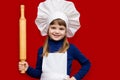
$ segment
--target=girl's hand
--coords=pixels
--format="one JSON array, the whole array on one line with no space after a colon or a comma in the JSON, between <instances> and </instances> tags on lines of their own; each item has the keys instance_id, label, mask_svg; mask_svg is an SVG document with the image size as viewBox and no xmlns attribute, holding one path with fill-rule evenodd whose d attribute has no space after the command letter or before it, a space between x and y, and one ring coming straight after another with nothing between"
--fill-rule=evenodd
<instances>
[{"instance_id":1,"label":"girl's hand","mask_svg":"<svg viewBox=\"0 0 120 80\"><path fill-rule=\"evenodd\" d=\"M75 77L71 77L69 80L76 80Z\"/></svg>"},{"instance_id":2,"label":"girl's hand","mask_svg":"<svg viewBox=\"0 0 120 80\"><path fill-rule=\"evenodd\" d=\"M27 71L27 70L29 66L27 62L25 61L21 61L21 63L20 61L18 65L19 71Z\"/></svg>"}]
</instances>

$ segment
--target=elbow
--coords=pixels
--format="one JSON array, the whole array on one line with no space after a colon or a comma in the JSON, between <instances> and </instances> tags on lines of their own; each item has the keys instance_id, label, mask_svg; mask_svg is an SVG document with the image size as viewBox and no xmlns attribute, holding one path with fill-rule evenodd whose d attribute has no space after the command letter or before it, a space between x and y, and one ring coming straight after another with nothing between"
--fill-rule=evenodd
<instances>
[{"instance_id":1,"label":"elbow","mask_svg":"<svg viewBox=\"0 0 120 80\"><path fill-rule=\"evenodd\" d=\"M91 63L88 59L86 62L87 67L88 65L88 71L91 67Z\"/></svg>"},{"instance_id":2,"label":"elbow","mask_svg":"<svg viewBox=\"0 0 120 80\"><path fill-rule=\"evenodd\" d=\"M83 68L88 71L91 67L91 63L88 59L87 61L85 61L82 65Z\"/></svg>"},{"instance_id":3,"label":"elbow","mask_svg":"<svg viewBox=\"0 0 120 80\"><path fill-rule=\"evenodd\" d=\"M91 63L88 59L88 63L87 63L89 67L90 70L91 66Z\"/></svg>"}]
</instances>

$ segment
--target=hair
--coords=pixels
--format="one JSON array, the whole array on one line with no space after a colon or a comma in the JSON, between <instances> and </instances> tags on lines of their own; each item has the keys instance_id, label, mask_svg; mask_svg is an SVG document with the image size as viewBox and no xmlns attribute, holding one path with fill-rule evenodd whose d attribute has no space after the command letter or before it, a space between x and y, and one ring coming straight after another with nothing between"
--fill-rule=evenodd
<instances>
[{"instance_id":1,"label":"hair","mask_svg":"<svg viewBox=\"0 0 120 80\"><path fill-rule=\"evenodd\" d=\"M60 53L65 53L69 47L69 43L66 36L65 35L64 40L62 47L57 51ZM42 56L48 56L49 51L48 48L49 48L48 45L48 40L49 36L47 36L43 47L43 52ZM66 24L65 21L59 18L54 20L49 24L52 25L56 23L61 26L65 26L66 28Z\"/></svg>"}]
</instances>

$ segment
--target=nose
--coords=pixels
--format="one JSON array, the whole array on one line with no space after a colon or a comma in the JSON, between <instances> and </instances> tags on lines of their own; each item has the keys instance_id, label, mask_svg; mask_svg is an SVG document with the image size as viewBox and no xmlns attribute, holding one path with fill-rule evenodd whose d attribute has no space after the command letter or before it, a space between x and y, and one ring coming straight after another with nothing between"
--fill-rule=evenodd
<instances>
[{"instance_id":1,"label":"nose","mask_svg":"<svg viewBox=\"0 0 120 80\"><path fill-rule=\"evenodd\" d=\"M59 33L59 29L56 29L55 32L58 33Z\"/></svg>"}]
</instances>

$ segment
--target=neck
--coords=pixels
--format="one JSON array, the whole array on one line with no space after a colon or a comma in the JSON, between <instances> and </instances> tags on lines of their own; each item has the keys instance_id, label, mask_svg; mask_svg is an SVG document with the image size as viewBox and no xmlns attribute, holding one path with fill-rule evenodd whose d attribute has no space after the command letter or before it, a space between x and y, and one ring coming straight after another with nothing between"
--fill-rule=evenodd
<instances>
[{"instance_id":1,"label":"neck","mask_svg":"<svg viewBox=\"0 0 120 80\"><path fill-rule=\"evenodd\" d=\"M64 41L64 38L58 41L54 41L53 39L49 38L48 37L48 42L49 52L55 52L59 50L62 46Z\"/></svg>"}]
</instances>

